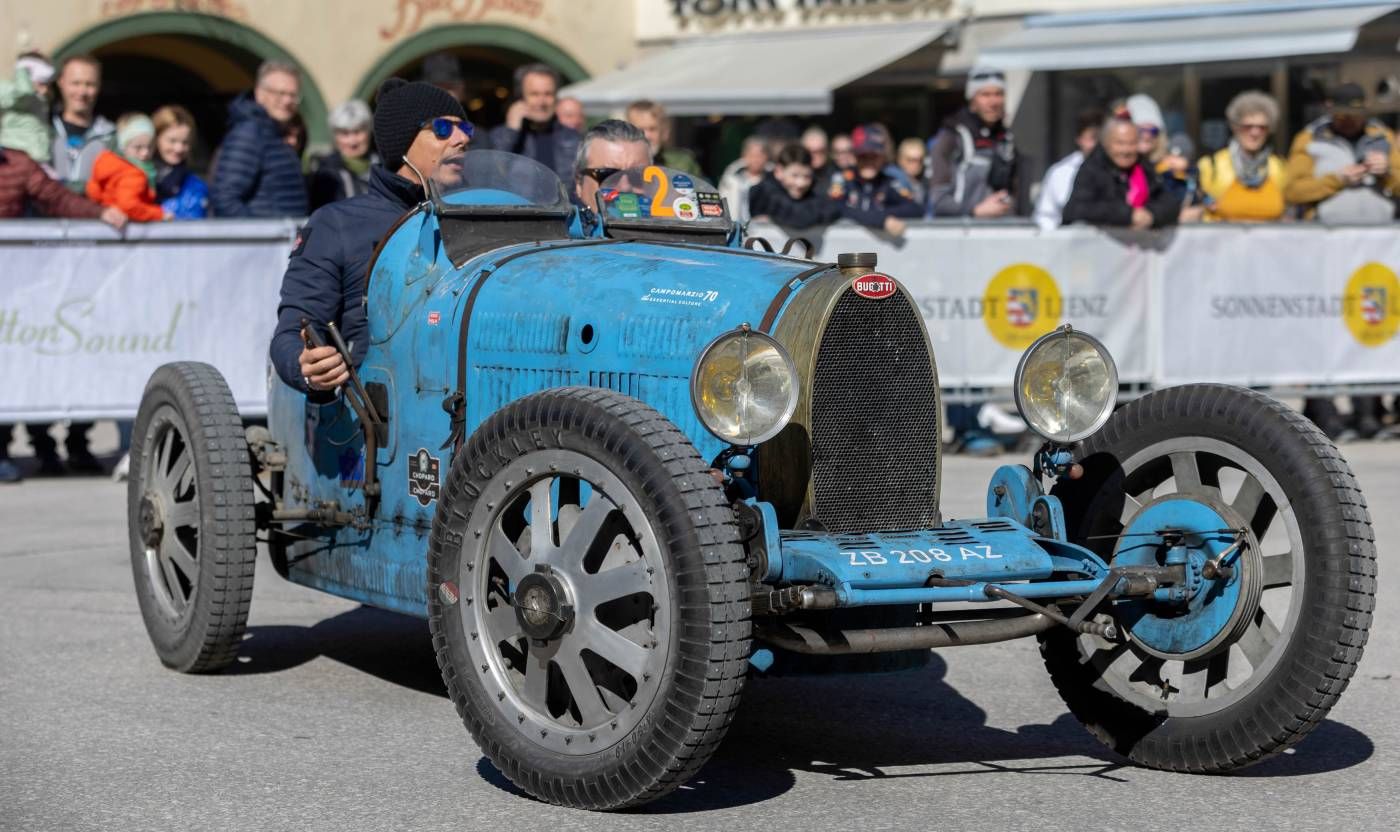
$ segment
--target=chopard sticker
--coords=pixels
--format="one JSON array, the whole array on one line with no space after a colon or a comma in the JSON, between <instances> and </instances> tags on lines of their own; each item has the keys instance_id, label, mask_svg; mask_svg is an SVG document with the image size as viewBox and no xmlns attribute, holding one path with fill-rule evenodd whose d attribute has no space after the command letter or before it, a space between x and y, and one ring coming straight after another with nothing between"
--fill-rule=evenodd
<instances>
[{"instance_id":1,"label":"chopard sticker","mask_svg":"<svg viewBox=\"0 0 1400 832\"><path fill-rule=\"evenodd\" d=\"M893 279L886 275L878 273L870 273L857 278L852 287L857 294L868 299L881 299L888 298L896 292L897 286Z\"/></svg>"},{"instance_id":2,"label":"chopard sticker","mask_svg":"<svg viewBox=\"0 0 1400 832\"><path fill-rule=\"evenodd\" d=\"M440 460L421 447L409 463L408 480L409 495L425 507L439 498L441 489L440 474Z\"/></svg>"},{"instance_id":3,"label":"chopard sticker","mask_svg":"<svg viewBox=\"0 0 1400 832\"><path fill-rule=\"evenodd\" d=\"M672 208L677 218L687 221L694 221L699 217L695 202L687 197L680 197L673 202Z\"/></svg>"}]
</instances>

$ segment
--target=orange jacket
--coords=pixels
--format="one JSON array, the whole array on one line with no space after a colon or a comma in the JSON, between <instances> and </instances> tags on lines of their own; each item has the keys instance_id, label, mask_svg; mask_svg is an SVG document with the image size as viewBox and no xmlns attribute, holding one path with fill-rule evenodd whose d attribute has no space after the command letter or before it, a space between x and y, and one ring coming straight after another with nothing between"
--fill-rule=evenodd
<instances>
[{"instance_id":1,"label":"orange jacket","mask_svg":"<svg viewBox=\"0 0 1400 832\"><path fill-rule=\"evenodd\" d=\"M159 221L164 219L164 212L155 200L155 193L143 171L114 152L108 150L99 154L94 163L91 176L86 185L86 193L89 198L103 206L115 206L126 214L132 221L143 222Z\"/></svg>"}]
</instances>

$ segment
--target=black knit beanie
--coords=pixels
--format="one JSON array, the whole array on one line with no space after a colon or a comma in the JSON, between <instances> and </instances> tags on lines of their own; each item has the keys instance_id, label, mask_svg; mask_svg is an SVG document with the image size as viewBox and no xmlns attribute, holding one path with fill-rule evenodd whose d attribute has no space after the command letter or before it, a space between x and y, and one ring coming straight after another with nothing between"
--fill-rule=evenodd
<instances>
[{"instance_id":1,"label":"black knit beanie","mask_svg":"<svg viewBox=\"0 0 1400 832\"><path fill-rule=\"evenodd\" d=\"M440 116L455 116L465 120L467 116L460 103L446 91L426 83L408 81L395 77L385 80L379 87L373 119L373 129L376 146L386 168L392 171L397 170L403 163L403 158L424 123Z\"/></svg>"}]
</instances>

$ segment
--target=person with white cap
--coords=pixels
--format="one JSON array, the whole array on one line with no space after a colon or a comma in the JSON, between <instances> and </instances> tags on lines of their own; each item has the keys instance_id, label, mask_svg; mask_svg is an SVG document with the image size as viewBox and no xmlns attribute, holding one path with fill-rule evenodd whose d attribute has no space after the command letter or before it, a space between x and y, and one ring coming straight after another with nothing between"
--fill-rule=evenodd
<instances>
[{"instance_id":1,"label":"person with white cap","mask_svg":"<svg viewBox=\"0 0 1400 832\"><path fill-rule=\"evenodd\" d=\"M333 131L335 151L316 160L309 178L309 193L312 210L335 201L362 194L368 190L371 166L379 160L371 150L371 111L366 103L355 98L339 105L330 115L329 124Z\"/></svg>"},{"instance_id":2,"label":"person with white cap","mask_svg":"<svg viewBox=\"0 0 1400 832\"><path fill-rule=\"evenodd\" d=\"M1165 120L1160 107L1155 100L1146 94L1138 93L1128 97L1124 105L1130 119L1138 128L1138 152L1141 159L1154 165L1158 164L1167 154L1167 140Z\"/></svg>"},{"instance_id":3,"label":"person with white cap","mask_svg":"<svg viewBox=\"0 0 1400 832\"><path fill-rule=\"evenodd\" d=\"M30 52L21 56L16 62L14 80L0 80L0 146L22 151L40 165L48 165L52 157L52 138L47 121L49 106L49 91L55 74L54 67L39 53Z\"/></svg>"},{"instance_id":4,"label":"person with white cap","mask_svg":"<svg viewBox=\"0 0 1400 832\"><path fill-rule=\"evenodd\" d=\"M982 68L971 71L964 91L968 106L948 119L929 143L929 195L933 217L967 217L990 219L1023 214L1019 204L1018 157L1011 131L1004 123L1006 112L1006 79L1001 70Z\"/></svg>"}]
</instances>

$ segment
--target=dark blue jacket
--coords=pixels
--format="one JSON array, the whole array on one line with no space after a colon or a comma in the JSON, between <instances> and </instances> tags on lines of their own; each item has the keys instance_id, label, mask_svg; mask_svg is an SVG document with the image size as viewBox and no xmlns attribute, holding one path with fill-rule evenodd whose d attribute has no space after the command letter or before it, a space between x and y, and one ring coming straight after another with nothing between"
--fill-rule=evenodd
<instances>
[{"instance_id":1,"label":"dark blue jacket","mask_svg":"<svg viewBox=\"0 0 1400 832\"><path fill-rule=\"evenodd\" d=\"M324 323L334 322L349 346L356 366L362 361L368 347L368 328L365 304L367 266L376 247L394 224L423 199L423 188L377 165L371 171L369 190L363 194L322 207L311 216L295 243L283 281L277 325L270 348L271 360L282 380L299 390L307 391L298 360L303 346L300 333L302 317L319 325L325 338Z\"/></svg>"},{"instance_id":2,"label":"dark blue jacket","mask_svg":"<svg viewBox=\"0 0 1400 832\"><path fill-rule=\"evenodd\" d=\"M218 153L211 186L211 204L215 217L275 217L304 216L308 210L307 195L299 159L295 150L283 141L280 126L246 93L233 100L229 108L230 128Z\"/></svg>"},{"instance_id":3,"label":"dark blue jacket","mask_svg":"<svg viewBox=\"0 0 1400 832\"><path fill-rule=\"evenodd\" d=\"M557 117L545 123L524 122L521 131L514 130L503 124L489 131L490 148L526 156L535 160L554 170L561 180L568 183L573 181L573 169L581 138L579 132L558 123Z\"/></svg>"},{"instance_id":4,"label":"dark blue jacket","mask_svg":"<svg viewBox=\"0 0 1400 832\"><path fill-rule=\"evenodd\" d=\"M871 180L860 179L854 172L838 180L833 180L829 194L842 205L841 217L872 228L880 229L889 215L905 219L918 219L924 216L924 207L913 200L911 194L893 178L881 171Z\"/></svg>"}]
</instances>

